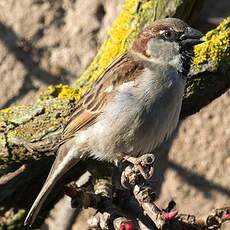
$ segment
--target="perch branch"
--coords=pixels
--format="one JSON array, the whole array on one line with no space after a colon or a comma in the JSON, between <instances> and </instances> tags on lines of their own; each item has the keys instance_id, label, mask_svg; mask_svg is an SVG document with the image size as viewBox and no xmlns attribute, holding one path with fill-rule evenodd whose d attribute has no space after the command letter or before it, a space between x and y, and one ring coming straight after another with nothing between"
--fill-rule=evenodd
<instances>
[{"instance_id":1,"label":"perch branch","mask_svg":"<svg viewBox=\"0 0 230 230\"><path fill-rule=\"evenodd\" d=\"M127 191L123 191L119 193L108 178L101 178L101 175L93 175L94 180L85 187L77 187L73 185L69 186L67 194L72 198L72 203L80 204L84 207L92 207L99 211L88 221L90 228L103 229L111 229L111 225L115 229L145 229L147 228L143 222L141 222L141 216L146 215L152 220L151 227L152 229L155 225L157 229L181 230L179 229L187 230L220 229L223 223L230 220L230 207L217 209L212 213L205 216L207 217L201 217L189 214L183 214L175 210L176 204L174 201L170 201L165 209L159 208L154 202L156 197L153 189L143 177L141 173L137 171L135 166L127 166L122 168L120 173L121 177L121 182L125 184L125 186L134 196L127 195ZM149 162L149 153L139 158L141 163L145 169L146 173L149 169ZM128 213L118 207L116 200L124 201L126 206L133 206L130 210L134 210L136 214L133 211ZM138 204L135 208L132 202L129 201L133 199ZM123 193L126 194L124 200ZM117 174L117 171L112 171ZM76 198L78 202L75 201Z\"/></svg>"}]
</instances>

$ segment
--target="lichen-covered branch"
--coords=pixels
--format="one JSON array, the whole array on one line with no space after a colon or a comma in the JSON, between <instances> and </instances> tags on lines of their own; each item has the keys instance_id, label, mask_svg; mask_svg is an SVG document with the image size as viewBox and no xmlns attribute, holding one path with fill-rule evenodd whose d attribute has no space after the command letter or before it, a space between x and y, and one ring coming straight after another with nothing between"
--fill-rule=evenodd
<instances>
[{"instance_id":1,"label":"lichen-covered branch","mask_svg":"<svg viewBox=\"0 0 230 230\"><path fill-rule=\"evenodd\" d=\"M198 111L223 93L230 88L230 17L228 17L215 29L207 33L203 38L205 42L199 45L195 46L195 56L192 67L190 73L191 77L187 80L187 84L184 96L183 104L181 114L182 118L195 113Z\"/></svg>"},{"instance_id":2,"label":"lichen-covered branch","mask_svg":"<svg viewBox=\"0 0 230 230\"><path fill-rule=\"evenodd\" d=\"M33 201L23 200L23 192L29 188L32 183L34 185L32 190L37 192L42 182L50 167L55 150L55 145L59 140L62 129L80 97L92 83L114 59L124 52L142 27L155 19L175 16L183 19L187 21L192 18L197 6L202 1L192 0L187 1L165 0L126 0L123 9L111 29L107 38L99 50L97 55L92 63L81 77L75 81L72 86L58 85L49 87L33 105L21 106L17 106L0 111L0 177L4 175L4 179L0 180L0 196L1 216L8 216L9 218L0 219L0 226L9 226L10 221L14 221L15 213L19 213L21 218L25 208ZM188 81L183 103L181 116L184 117L194 113L219 96L230 87L229 61L230 45L229 37L230 17L228 17L219 27L211 31L205 36L206 42L196 47L195 51L196 55L190 77ZM11 203L12 194L17 194L18 202ZM25 165L25 169L17 171L22 165ZM41 181L36 181L39 177Z\"/></svg>"}]
</instances>

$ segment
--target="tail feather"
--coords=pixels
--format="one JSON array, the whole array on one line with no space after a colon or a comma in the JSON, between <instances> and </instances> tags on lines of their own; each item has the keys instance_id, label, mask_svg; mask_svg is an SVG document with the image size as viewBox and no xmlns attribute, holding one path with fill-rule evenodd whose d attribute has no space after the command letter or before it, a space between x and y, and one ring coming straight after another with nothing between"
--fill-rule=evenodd
<instances>
[{"instance_id":1,"label":"tail feather","mask_svg":"<svg viewBox=\"0 0 230 230\"><path fill-rule=\"evenodd\" d=\"M71 150L72 150L68 142L59 147L58 154L58 155L51 169L48 177L39 194L33 204L24 222L24 225L29 225L30 227L33 223L36 217L44 202L54 186L58 179L59 179L71 168L80 161L80 155L78 158L77 154L73 154L76 156L74 158L72 153L71 155Z\"/></svg>"},{"instance_id":2,"label":"tail feather","mask_svg":"<svg viewBox=\"0 0 230 230\"><path fill-rule=\"evenodd\" d=\"M24 222L24 225L29 225L30 227L33 223L37 215L43 204L53 187L56 181L56 180L53 179L52 181L49 181L46 183L45 184L37 197L30 210Z\"/></svg>"}]
</instances>

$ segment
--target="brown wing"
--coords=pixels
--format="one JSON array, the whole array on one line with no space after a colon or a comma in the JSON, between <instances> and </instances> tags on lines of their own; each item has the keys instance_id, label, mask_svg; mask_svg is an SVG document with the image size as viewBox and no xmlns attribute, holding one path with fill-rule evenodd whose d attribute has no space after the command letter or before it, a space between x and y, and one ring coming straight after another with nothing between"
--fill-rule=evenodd
<instances>
[{"instance_id":1,"label":"brown wing","mask_svg":"<svg viewBox=\"0 0 230 230\"><path fill-rule=\"evenodd\" d=\"M104 107L107 103L113 97L117 87L123 84L131 81L135 82L136 76L140 74L143 70L143 66L140 61L135 60L133 56L130 53L126 52L111 64L107 68L101 75L92 85L88 90L82 97L78 103L77 107L75 111L71 117L64 130L63 135L64 140L71 138L77 131L82 130L88 127L94 123L96 119L102 112Z\"/></svg>"}]
</instances>

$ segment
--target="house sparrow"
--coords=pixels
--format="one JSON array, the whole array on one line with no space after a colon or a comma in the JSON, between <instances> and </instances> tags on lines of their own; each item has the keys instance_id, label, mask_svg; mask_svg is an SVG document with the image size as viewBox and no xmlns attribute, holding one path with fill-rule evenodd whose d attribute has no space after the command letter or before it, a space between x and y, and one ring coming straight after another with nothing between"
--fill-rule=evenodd
<instances>
[{"instance_id":1,"label":"house sparrow","mask_svg":"<svg viewBox=\"0 0 230 230\"><path fill-rule=\"evenodd\" d=\"M121 161L124 156L137 157L151 152L169 136L173 132L177 125L181 108L182 100L185 84L185 80L188 73L193 52L192 49L193 45L200 43L202 33L190 27L182 21L174 18L169 18L161 20L155 21L152 25L145 28L137 37L134 41L130 49L121 56L110 65L93 84L80 100L76 109L63 132L63 144L59 147L56 159L52 167L45 183L28 214L24 223L32 225L41 207L57 180L76 164L83 158L90 157L109 162Z\"/></svg>"}]
</instances>

